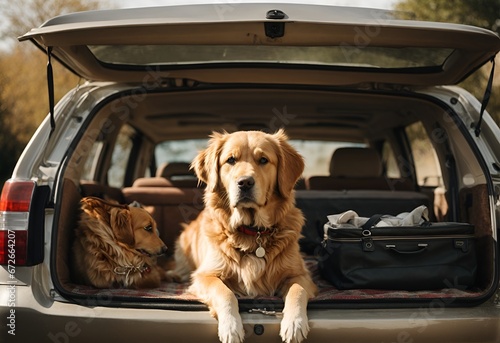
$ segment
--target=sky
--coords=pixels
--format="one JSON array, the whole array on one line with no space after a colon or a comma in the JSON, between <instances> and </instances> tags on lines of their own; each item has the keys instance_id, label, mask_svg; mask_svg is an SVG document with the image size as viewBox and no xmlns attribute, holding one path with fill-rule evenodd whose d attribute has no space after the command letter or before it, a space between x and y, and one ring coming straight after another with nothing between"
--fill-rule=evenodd
<instances>
[{"instance_id":1,"label":"sky","mask_svg":"<svg viewBox=\"0 0 500 343\"><path fill-rule=\"evenodd\" d=\"M117 7L126 8L137 7L160 6L167 4L176 4L199 3L225 3L230 4L241 2L264 2L277 3L282 2L316 4L325 4L343 6L376 8L381 9L392 9L393 6L398 0L273 0L253 0L249 1L227 0L144 0L140 1L134 0L115 0L114 2Z\"/></svg>"}]
</instances>

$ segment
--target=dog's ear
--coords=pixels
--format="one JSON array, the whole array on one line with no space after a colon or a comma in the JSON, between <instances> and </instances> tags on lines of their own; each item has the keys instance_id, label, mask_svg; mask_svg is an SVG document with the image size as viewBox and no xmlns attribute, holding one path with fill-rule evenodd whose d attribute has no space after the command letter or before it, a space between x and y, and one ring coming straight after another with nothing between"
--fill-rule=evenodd
<instances>
[{"instance_id":1,"label":"dog's ear","mask_svg":"<svg viewBox=\"0 0 500 343\"><path fill-rule=\"evenodd\" d=\"M135 242L132 225L132 220L129 209L114 207L110 208L110 225L113 231L114 235L117 240L130 246L134 246Z\"/></svg>"},{"instance_id":2,"label":"dog's ear","mask_svg":"<svg viewBox=\"0 0 500 343\"><path fill-rule=\"evenodd\" d=\"M277 180L279 193L285 198L288 198L291 194L294 187L297 182L302 175L304 168L304 162L303 158L288 142L288 138L283 129L281 129L273 135L278 142L279 148L278 159L279 157L278 166L278 173Z\"/></svg>"},{"instance_id":3,"label":"dog's ear","mask_svg":"<svg viewBox=\"0 0 500 343\"><path fill-rule=\"evenodd\" d=\"M101 199L96 197L89 196L81 199L80 203L81 207L81 210L91 216L96 218L101 221L105 222L109 225L109 206L106 202Z\"/></svg>"},{"instance_id":4,"label":"dog's ear","mask_svg":"<svg viewBox=\"0 0 500 343\"><path fill-rule=\"evenodd\" d=\"M209 141L207 148L199 152L191 164L191 167L195 172L199 180L207 184L207 190L211 192L215 191L217 189L219 180L219 155L224 142L224 138L227 133L221 133L213 132Z\"/></svg>"}]
</instances>

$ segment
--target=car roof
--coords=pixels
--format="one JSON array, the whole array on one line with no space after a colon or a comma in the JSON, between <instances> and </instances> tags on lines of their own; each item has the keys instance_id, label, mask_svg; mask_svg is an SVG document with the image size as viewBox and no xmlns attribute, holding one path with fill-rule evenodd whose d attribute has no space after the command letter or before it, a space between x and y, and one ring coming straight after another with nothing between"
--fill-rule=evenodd
<instances>
[{"instance_id":1,"label":"car roof","mask_svg":"<svg viewBox=\"0 0 500 343\"><path fill-rule=\"evenodd\" d=\"M274 3L233 4L222 3L216 4L188 5L80 12L56 17L20 37L21 41L30 40L45 51L51 46L52 55L77 75L89 80L125 82L144 82L145 78L162 79L186 79L209 83L278 83L282 84L355 85L367 83L381 83L414 86L456 84L489 60L500 50L500 37L491 31L475 27L456 24L401 20L396 12L371 9L317 5Z\"/></svg>"}]
</instances>

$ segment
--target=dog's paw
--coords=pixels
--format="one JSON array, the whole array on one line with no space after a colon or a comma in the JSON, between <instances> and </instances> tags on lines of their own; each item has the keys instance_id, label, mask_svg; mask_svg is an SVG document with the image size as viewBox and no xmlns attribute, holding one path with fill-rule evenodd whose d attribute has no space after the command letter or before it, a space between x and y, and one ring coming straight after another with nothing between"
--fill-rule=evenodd
<instances>
[{"instance_id":1,"label":"dog's paw","mask_svg":"<svg viewBox=\"0 0 500 343\"><path fill-rule=\"evenodd\" d=\"M218 332L219 338L222 343L239 343L243 342L245 335L241 318L238 313L237 316L226 316L218 318Z\"/></svg>"},{"instance_id":2,"label":"dog's paw","mask_svg":"<svg viewBox=\"0 0 500 343\"><path fill-rule=\"evenodd\" d=\"M291 313L289 314L285 313L281 322L280 335L283 342L290 343L299 343L306 339L309 331L309 327L307 315L304 311L304 313L297 312L299 313Z\"/></svg>"}]
</instances>

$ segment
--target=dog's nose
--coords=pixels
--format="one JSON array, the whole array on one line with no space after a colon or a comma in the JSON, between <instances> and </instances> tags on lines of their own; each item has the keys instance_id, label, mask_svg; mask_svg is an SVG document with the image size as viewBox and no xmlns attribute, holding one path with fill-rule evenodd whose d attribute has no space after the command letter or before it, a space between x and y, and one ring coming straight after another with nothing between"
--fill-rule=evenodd
<instances>
[{"instance_id":1,"label":"dog's nose","mask_svg":"<svg viewBox=\"0 0 500 343\"><path fill-rule=\"evenodd\" d=\"M166 254L168 249L166 245L164 245L161 249L161 255L162 255Z\"/></svg>"},{"instance_id":2,"label":"dog's nose","mask_svg":"<svg viewBox=\"0 0 500 343\"><path fill-rule=\"evenodd\" d=\"M244 177L240 177L237 181L238 186L240 190L248 190L252 188L255 185L255 181L253 177L249 176L242 176Z\"/></svg>"}]
</instances>

